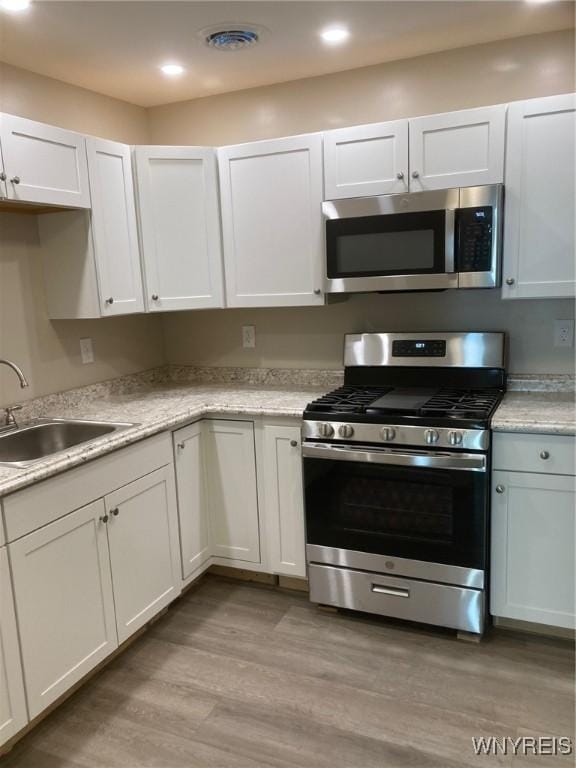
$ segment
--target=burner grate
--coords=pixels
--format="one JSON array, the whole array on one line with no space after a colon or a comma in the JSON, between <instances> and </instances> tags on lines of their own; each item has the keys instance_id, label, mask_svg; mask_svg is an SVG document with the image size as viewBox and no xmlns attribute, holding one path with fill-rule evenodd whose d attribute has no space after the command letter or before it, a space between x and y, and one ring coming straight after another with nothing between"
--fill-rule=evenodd
<instances>
[{"instance_id":1,"label":"burner grate","mask_svg":"<svg viewBox=\"0 0 576 768\"><path fill-rule=\"evenodd\" d=\"M480 418L489 416L501 397L501 392L497 390L462 390L458 389L450 390L446 389L440 391L426 402L419 411L421 415L455 416L472 417Z\"/></svg>"},{"instance_id":2,"label":"burner grate","mask_svg":"<svg viewBox=\"0 0 576 768\"><path fill-rule=\"evenodd\" d=\"M314 401L307 406L307 411L312 412L359 413L364 413L369 404L383 395L391 389L388 387L370 387L344 386Z\"/></svg>"}]
</instances>

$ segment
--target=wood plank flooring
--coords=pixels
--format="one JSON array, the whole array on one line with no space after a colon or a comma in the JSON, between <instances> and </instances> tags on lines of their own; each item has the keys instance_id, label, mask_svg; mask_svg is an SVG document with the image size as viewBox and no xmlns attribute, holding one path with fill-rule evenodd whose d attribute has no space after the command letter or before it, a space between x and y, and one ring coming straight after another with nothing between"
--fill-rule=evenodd
<instances>
[{"instance_id":1,"label":"wood plank flooring","mask_svg":"<svg viewBox=\"0 0 576 768\"><path fill-rule=\"evenodd\" d=\"M305 594L208 576L181 599L143 636L15 746L2 763L2 768L361 768L462 768L466 766L573 766L573 757L474 757L471 736L574 735L574 684L573 647L567 642L494 631L479 645L463 643L447 632L350 614L324 614L309 603Z\"/></svg>"}]
</instances>

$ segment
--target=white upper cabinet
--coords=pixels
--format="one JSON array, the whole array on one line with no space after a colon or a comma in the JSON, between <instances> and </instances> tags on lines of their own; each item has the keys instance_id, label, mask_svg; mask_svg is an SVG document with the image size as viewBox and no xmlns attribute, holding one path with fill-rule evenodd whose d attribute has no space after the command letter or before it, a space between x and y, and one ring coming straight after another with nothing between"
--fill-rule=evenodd
<instances>
[{"instance_id":1,"label":"white upper cabinet","mask_svg":"<svg viewBox=\"0 0 576 768\"><path fill-rule=\"evenodd\" d=\"M16 621L7 552L6 547L0 547L0 705L0 746L5 743L26 725L28 721L21 664Z\"/></svg>"},{"instance_id":2,"label":"white upper cabinet","mask_svg":"<svg viewBox=\"0 0 576 768\"><path fill-rule=\"evenodd\" d=\"M140 312L144 310L132 171L130 147L113 142L89 138L87 142L87 149L92 199L92 227L102 315L107 316Z\"/></svg>"},{"instance_id":3,"label":"white upper cabinet","mask_svg":"<svg viewBox=\"0 0 576 768\"><path fill-rule=\"evenodd\" d=\"M220 307L224 306L221 243L216 154L214 149L207 147L180 147L142 146L135 149L135 159L144 268L146 304L149 311L181 310Z\"/></svg>"},{"instance_id":4,"label":"white upper cabinet","mask_svg":"<svg viewBox=\"0 0 576 768\"><path fill-rule=\"evenodd\" d=\"M324 301L322 289L323 281L324 246L321 209L323 185L322 137L319 133L221 148L218 152L221 190L222 221L226 275L227 303L229 307L321 305Z\"/></svg>"},{"instance_id":5,"label":"white upper cabinet","mask_svg":"<svg viewBox=\"0 0 576 768\"><path fill-rule=\"evenodd\" d=\"M507 138L504 233L503 298L527 298L572 297L576 291L574 252L575 248L575 187L576 95L570 94L513 103L509 106Z\"/></svg>"},{"instance_id":6,"label":"white upper cabinet","mask_svg":"<svg viewBox=\"0 0 576 768\"><path fill-rule=\"evenodd\" d=\"M330 200L342 198L408 192L408 119L390 122L365 125L329 131L324 134L324 153L325 199Z\"/></svg>"},{"instance_id":7,"label":"white upper cabinet","mask_svg":"<svg viewBox=\"0 0 576 768\"><path fill-rule=\"evenodd\" d=\"M504 154L506 105L494 106L409 119L410 188L411 192L502 183L504 174Z\"/></svg>"},{"instance_id":8,"label":"white upper cabinet","mask_svg":"<svg viewBox=\"0 0 576 768\"><path fill-rule=\"evenodd\" d=\"M11 115L0 114L0 140L2 149L3 171L6 177L5 184L1 190L10 200L41 204L83 208L91 206L85 144L85 137L76 133Z\"/></svg>"},{"instance_id":9,"label":"white upper cabinet","mask_svg":"<svg viewBox=\"0 0 576 768\"><path fill-rule=\"evenodd\" d=\"M254 434L253 422L209 420L204 423L206 445L207 499L212 541L212 551L214 556L255 563L260 563L259 527Z\"/></svg>"}]
</instances>

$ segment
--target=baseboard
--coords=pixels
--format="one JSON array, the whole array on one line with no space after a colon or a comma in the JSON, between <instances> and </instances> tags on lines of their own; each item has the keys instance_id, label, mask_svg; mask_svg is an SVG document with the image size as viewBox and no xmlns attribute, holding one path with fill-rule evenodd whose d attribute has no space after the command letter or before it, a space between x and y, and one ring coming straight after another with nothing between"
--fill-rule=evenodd
<instances>
[{"instance_id":1,"label":"baseboard","mask_svg":"<svg viewBox=\"0 0 576 768\"><path fill-rule=\"evenodd\" d=\"M309 584L308 579L304 578L297 577L285 576L280 575L278 578L278 586L281 588L298 591L307 592L309 591Z\"/></svg>"},{"instance_id":2,"label":"baseboard","mask_svg":"<svg viewBox=\"0 0 576 768\"><path fill-rule=\"evenodd\" d=\"M220 565L211 565L207 572L211 574L233 579L244 581L253 582L274 586L278 586L278 577L273 574L259 572L246 569Z\"/></svg>"},{"instance_id":3,"label":"baseboard","mask_svg":"<svg viewBox=\"0 0 576 768\"><path fill-rule=\"evenodd\" d=\"M508 618L502 617L493 617L493 625L499 629L505 629L548 637L559 638L575 641L576 637L576 631L572 629Z\"/></svg>"}]
</instances>

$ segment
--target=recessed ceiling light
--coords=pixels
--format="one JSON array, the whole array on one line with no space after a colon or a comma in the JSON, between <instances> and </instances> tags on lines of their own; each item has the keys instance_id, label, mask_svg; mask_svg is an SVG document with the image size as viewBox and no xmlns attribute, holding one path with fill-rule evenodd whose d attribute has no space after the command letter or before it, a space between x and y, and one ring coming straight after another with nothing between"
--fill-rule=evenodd
<instances>
[{"instance_id":1,"label":"recessed ceiling light","mask_svg":"<svg viewBox=\"0 0 576 768\"><path fill-rule=\"evenodd\" d=\"M26 10L29 8L31 0L1 0L0 5L2 9L11 12L18 12Z\"/></svg>"},{"instance_id":2,"label":"recessed ceiling light","mask_svg":"<svg viewBox=\"0 0 576 768\"><path fill-rule=\"evenodd\" d=\"M332 27L324 30L320 33L323 41L329 44L338 44L343 42L348 39L350 33L346 28L342 27Z\"/></svg>"},{"instance_id":3,"label":"recessed ceiling light","mask_svg":"<svg viewBox=\"0 0 576 768\"><path fill-rule=\"evenodd\" d=\"M169 63L161 66L161 70L165 75L173 77L181 75L184 71L184 67L178 64L173 63Z\"/></svg>"}]
</instances>

